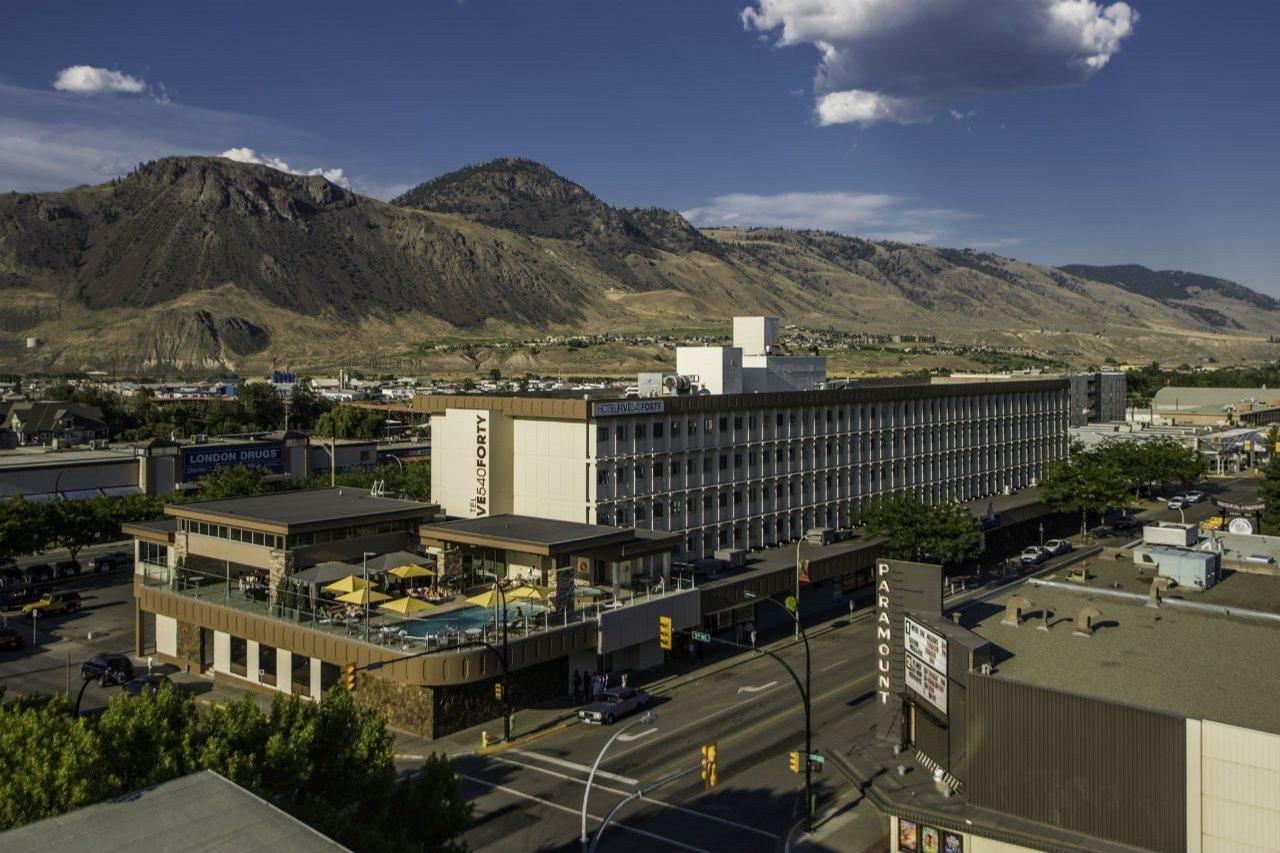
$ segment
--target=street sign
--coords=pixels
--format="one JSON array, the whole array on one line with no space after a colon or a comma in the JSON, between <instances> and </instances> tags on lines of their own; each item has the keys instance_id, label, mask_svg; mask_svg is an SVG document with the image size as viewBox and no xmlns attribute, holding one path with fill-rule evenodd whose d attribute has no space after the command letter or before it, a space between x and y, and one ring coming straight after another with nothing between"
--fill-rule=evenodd
<instances>
[{"instance_id":1,"label":"street sign","mask_svg":"<svg viewBox=\"0 0 1280 853\"><path fill-rule=\"evenodd\" d=\"M825 763L825 758L819 754L814 753L809 755L809 760L814 763L821 764Z\"/></svg>"},{"instance_id":2,"label":"street sign","mask_svg":"<svg viewBox=\"0 0 1280 853\"><path fill-rule=\"evenodd\" d=\"M697 631L691 631L691 638L696 642L709 643L711 638L709 633Z\"/></svg>"}]
</instances>

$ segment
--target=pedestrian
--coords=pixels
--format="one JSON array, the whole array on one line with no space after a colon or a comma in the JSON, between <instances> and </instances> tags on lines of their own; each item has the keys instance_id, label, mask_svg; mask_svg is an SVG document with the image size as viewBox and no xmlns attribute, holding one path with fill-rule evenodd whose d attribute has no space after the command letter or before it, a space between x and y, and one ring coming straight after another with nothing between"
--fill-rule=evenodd
<instances>
[{"instance_id":1,"label":"pedestrian","mask_svg":"<svg viewBox=\"0 0 1280 853\"><path fill-rule=\"evenodd\" d=\"M750 622L750 630L749 634L750 638L750 643L753 648L756 647L757 639L757 633L754 624Z\"/></svg>"},{"instance_id":2,"label":"pedestrian","mask_svg":"<svg viewBox=\"0 0 1280 853\"><path fill-rule=\"evenodd\" d=\"M580 672L574 670L573 687L573 698L576 702L580 697L582 689L582 680Z\"/></svg>"},{"instance_id":3,"label":"pedestrian","mask_svg":"<svg viewBox=\"0 0 1280 853\"><path fill-rule=\"evenodd\" d=\"M623 672L620 679L620 686L623 688L627 688L628 674Z\"/></svg>"}]
</instances>

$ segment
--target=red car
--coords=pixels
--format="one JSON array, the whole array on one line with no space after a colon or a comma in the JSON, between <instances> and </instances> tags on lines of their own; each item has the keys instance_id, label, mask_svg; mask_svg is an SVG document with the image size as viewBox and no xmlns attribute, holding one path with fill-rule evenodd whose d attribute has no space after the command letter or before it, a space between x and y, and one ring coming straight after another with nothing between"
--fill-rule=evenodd
<instances>
[{"instance_id":1,"label":"red car","mask_svg":"<svg viewBox=\"0 0 1280 853\"><path fill-rule=\"evenodd\" d=\"M10 626L6 627L0 627L0 650L9 651L20 649L24 644L24 637L22 632L17 628Z\"/></svg>"}]
</instances>

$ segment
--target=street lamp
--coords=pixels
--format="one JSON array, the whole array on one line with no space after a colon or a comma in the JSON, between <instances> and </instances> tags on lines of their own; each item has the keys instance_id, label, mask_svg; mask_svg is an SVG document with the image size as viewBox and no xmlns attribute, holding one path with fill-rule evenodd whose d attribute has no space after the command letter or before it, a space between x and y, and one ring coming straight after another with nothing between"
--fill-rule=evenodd
<instances>
[{"instance_id":1,"label":"street lamp","mask_svg":"<svg viewBox=\"0 0 1280 853\"><path fill-rule=\"evenodd\" d=\"M364 638L366 643L369 642L370 629L369 618L370 589L367 562L368 556L376 556L376 552L367 552L362 552L362 566L364 585L364 629Z\"/></svg>"},{"instance_id":2,"label":"street lamp","mask_svg":"<svg viewBox=\"0 0 1280 853\"><path fill-rule=\"evenodd\" d=\"M805 684L802 693L805 715L805 786L807 830L811 832L814 809L812 787L812 770L811 707L810 703L811 689L811 672L810 649L806 634L798 614L798 597L796 601L796 610L794 611L772 597L763 597L763 601L770 602L782 608L795 622L797 633L803 641L805 652ZM758 599L759 595L749 590L744 590L743 594L746 599Z\"/></svg>"},{"instance_id":3,"label":"street lamp","mask_svg":"<svg viewBox=\"0 0 1280 853\"><path fill-rule=\"evenodd\" d=\"M647 711L639 718L619 728L602 747L594 762L588 777L582 803L581 814L580 842L584 851L587 850L589 842L586 826L589 795L594 778L605 754L615 741L628 730L639 725L646 725L654 723L657 718L652 712Z\"/></svg>"},{"instance_id":4,"label":"street lamp","mask_svg":"<svg viewBox=\"0 0 1280 853\"><path fill-rule=\"evenodd\" d=\"M800 593L801 565L800 550L804 540L797 540L795 554L795 568L796 572L795 581L795 596L797 611L799 606ZM801 637L801 632L799 620L797 618L795 638L798 639Z\"/></svg>"},{"instance_id":5,"label":"street lamp","mask_svg":"<svg viewBox=\"0 0 1280 853\"><path fill-rule=\"evenodd\" d=\"M501 660L503 671L503 693L502 697L504 732L504 742L509 742L511 737L511 701L509 687L509 652L507 622L507 604L504 591L501 586L499 578L496 572L482 571L482 576L494 578L493 589L498 596L501 610L502 653Z\"/></svg>"}]
</instances>

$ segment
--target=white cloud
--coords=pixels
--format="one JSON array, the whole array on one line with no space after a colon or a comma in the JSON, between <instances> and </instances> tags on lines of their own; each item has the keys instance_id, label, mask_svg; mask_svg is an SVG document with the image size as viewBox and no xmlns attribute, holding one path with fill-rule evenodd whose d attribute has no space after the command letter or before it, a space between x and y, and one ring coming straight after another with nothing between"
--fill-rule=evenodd
<instances>
[{"instance_id":1,"label":"white cloud","mask_svg":"<svg viewBox=\"0 0 1280 853\"><path fill-rule=\"evenodd\" d=\"M1133 32L1139 16L1125 1L1107 5L1091 0L756 0L740 14L746 28L773 35L778 46L812 44L821 54L815 78L817 120L822 124L895 122L907 123L924 121L978 95L1080 85L1105 66Z\"/></svg>"},{"instance_id":2,"label":"white cloud","mask_svg":"<svg viewBox=\"0 0 1280 853\"><path fill-rule=\"evenodd\" d=\"M60 91L83 95L114 93L142 94L148 91L148 85L141 79L115 70L85 65L76 65L61 69L53 83L53 87Z\"/></svg>"},{"instance_id":3,"label":"white cloud","mask_svg":"<svg viewBox=\"0 0 1280 853\"><path fill-rule=\"evenodd\" d=\"M717 196L704 205L682 212L686 219L698 226L773 227L826 230L870 238L913 243L932 242L949 239L957 224L975 218L970 212L948 208L921 208L908 205L905 199L891 194L839 192L792 192L773 195L738 193Z\"/></svg>"},{"instance_id":4,"label":"white cloud","mask_svg":"<svg viewBox=\"0 0 1280 853\"><path fill-rule=\"evenodd\" d=\"M337 185L347 189L352 187L342 168L300 170L290 167L288 163L277 157L261 154L251 148L243 147L235 147L223 151L220 156L239 162L263 165L276 170L297 175L320 176Z\"/></svg>"}]
</instances>

